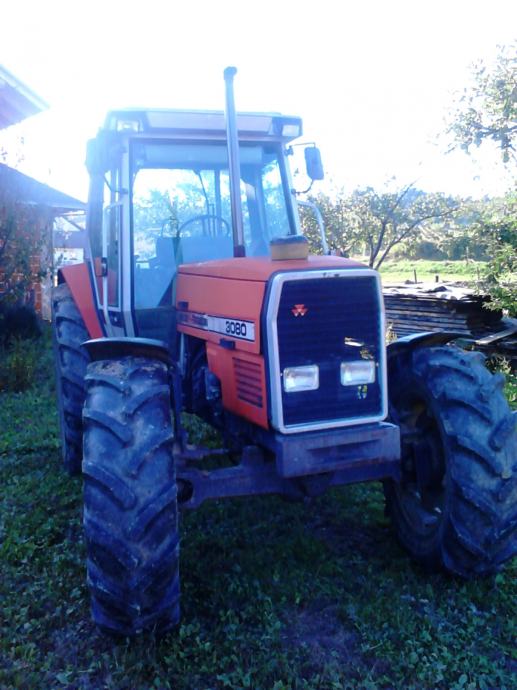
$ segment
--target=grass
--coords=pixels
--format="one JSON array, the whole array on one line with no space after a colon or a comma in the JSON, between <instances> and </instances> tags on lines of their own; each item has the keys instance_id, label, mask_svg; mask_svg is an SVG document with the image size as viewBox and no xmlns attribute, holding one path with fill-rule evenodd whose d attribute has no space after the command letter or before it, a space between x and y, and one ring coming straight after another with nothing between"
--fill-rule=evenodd
<instances>
[{"instance_id":1,"label":"grass","mask_svg":"<svg viewBox=\"0 0 517 690\"><path fill-rule=\"evenodd\" d=\"M435 277L439 275L439 280L445 282L463 282L474 283L478 281L483 272L485 262L467 261L437 261L423 260L393 259L385 261L381 266L380 271L384 284L404 283L405 280L414 281L414 271L416 271L418 282L435 282Z\"/></svg>"},{"instance_id":2,"label":"grass","mask_svg":"<svg viewBox=\"0 0 517 690\"><path fill-rule=\"evenodd\" d=\"M70 479L61 471L54 392L49 352L42 351L33 388L23 393L0 393L0 689L162 689L187 690L232 689L275 690L399 688L506 689L517 687L516 634L517 564L515 560L495 577L468 583L441 575L427 575L412 563L396 543L384 516L382 492L376 483L337 490L307 504L292 504L273 497L209 503L182 518L182 623L177 630L158 643L148 637L117 643L102 636L90 622L81 525L81 479ZM516 406L517 380L514 376L507 393Z\"/></svg>"}]
</instances>

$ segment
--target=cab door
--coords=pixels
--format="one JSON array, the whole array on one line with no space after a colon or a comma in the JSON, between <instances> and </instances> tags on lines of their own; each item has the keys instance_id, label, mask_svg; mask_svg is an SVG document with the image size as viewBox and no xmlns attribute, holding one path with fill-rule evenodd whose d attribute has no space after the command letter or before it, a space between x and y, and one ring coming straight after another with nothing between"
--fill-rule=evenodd
<instances>
[{"instance_id":1,"label":"cab door","mask_svg":"<svg viewBox=\"0 0 517 690\"><path fill-rule=\"evenodd\" d=\"M104 175L92 179L91 196L89 206L90 215L89 222L89 233L94 283L98 313L107 337L117 337L133 334L132 324L126 327L123 309L123 266L124 238L123 227L126 211L128 195L121 183L119 168L113 168Z\"/></svg>"},{"instance_id":2,"label":"cab door","mask_svg":"<svg viewBox=\"0 0 517 690\"><path fill-rule=\"evenodd\" d=\"M121 247L123 212L123 203L119 199L106 205L103 211L103 258L102 295L102 309L108 334L112 336L119 336L124 335L124 327L121 302L122 294L122 256Z\"/></svg>"}]
</instances>

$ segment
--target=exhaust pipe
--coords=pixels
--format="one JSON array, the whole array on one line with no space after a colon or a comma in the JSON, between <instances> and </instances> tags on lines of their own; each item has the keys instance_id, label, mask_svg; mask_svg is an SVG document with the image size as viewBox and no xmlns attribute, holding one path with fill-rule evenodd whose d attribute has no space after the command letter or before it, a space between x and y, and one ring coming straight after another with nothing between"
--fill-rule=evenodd
<instances>
[{"instance_id":1,"label":"exhaust pipe","mask_svg":"<svg viewBox=\"0 0 517 690\"><path fill-rule=\"evenodd\" d=\"M238 70L234 67L230 66L224 70L226 106L225 113L229 169L230 193L234 251L234 257L245 257L242 207L240 191L240 164L237 119L234 97L233 79Z\"/></svg>"}]
</instances>

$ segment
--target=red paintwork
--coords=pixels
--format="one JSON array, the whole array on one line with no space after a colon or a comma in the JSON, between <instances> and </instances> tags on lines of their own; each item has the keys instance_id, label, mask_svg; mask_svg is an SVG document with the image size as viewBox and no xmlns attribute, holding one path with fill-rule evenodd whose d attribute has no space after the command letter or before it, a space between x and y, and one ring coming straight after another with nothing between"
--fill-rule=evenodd
<instances>
[{"instance_id":1,"label":"red paintwork","mask_svg":"<svg viewBox=\"0 0 517 690\"><path fill-rule=\"evenodd\" d=\"M235 319L253 321L255 325L255 342L234 339L228 335L228 339L235 340L237 350L256 353L260 353L260 315L265 287L265 283L257 281L246 281L199 275L188 275L180 274L178 278L176 296L176 306L180 302L188 302L188 311ZM178 325L178 331L218 344L224 335L203 331L183 325Z\"/></svg>"},{"instance_id":2,"label":"red paintwork","mask_svg":"<svg viewBox=\"0 0 517 690\"><path fill-rule=\"evenodd\" d=\"M224 408L264 428L268 428L267 394L264 357L260 350L261 337L260 333L261 327L260 318L266 285L272 275L279 272L325 269L329 271L366 267L358 262L344 258L332 256L311 256L306 260L290 260L274 261L269 258L235 258L180 265L177 282L176 307L181 302L188 304L183 310L231 319L253 321L255 325L255 341L251 342L181 324L177 326L179 331L204 340L206 344L209 368L221 381L223 404ZM247 402L240 397L237 384L237 374L238 360L251 363L255 372L247 381L254 392L259 390L263 403L262 407ZM222 338L235 342L235 350L220 347L220 343Z\"/></svg>"},{"instance_id":3,"label":"red paintwork","mask_svg":"<svg viewBox=\"0 0 517 690\"><path fill-rule=\"evenodd\" d=\"M91 338L99 338L104 336L103 330L99 320L93 297L94 293L87 264L83 263L62 267L60 272L69 287L76 305L80 312L88 332Z\"/></svg>"},{"instance_id":4,"label":"red paintwork","mask_svg":"<svg viewBox=\"0 0 517 690\"><path fill-rule=\"evenodd\" d=\"M102 266L102 261L101 257L95 257L93 260L93 267L94 279L96 283L97 287L97 291L99 296L99 300L102 305L103 301L103 289Z\"/></svg>"},{"instance_id":5,"label":"red paintwork","mask_svg":"<svg viewBox=\"0 0 517 690\"><path fill-rule=\"evenodd\" d=\"M222 393L223 407L239 416L243 417L254 423L268 429L267 400L264 359L262 355L249 354L244 352L228 350L209 342L206 347L209 368L219 379L222 383ZM257 406L240 398L237 383L236 365L238 361L252 363L259 373L260 381L260 395L262 399L262 406ZM253 392L257 390L252 382Z\"/></svg>"},{"instance_id":6,"label":"red paintwork","mask_svg":"<svg viewBox=\"0 0 517 690\"><path fill-rule=\"evenodd\" d=\"M332 256L311 256L306 260L294 260L274 261L269 258L235 258L180 265L177 283L176 305L179 309L179 302L188 303L188 311L226 318L254 321L255 326L255 343L227 337L235 342L236 350L256 353L260 353L260 316L266 283L274 273L296 270L357 268L365 265L349 259ZM222 336L217 333L211 333L184 325L178 325L179 331L218 344Z\"/></svg>"},{"instance_id":7,"label":"red paintwork","mask_svg":"<svg viewBox=\"0 0 517 690\"><path fill-rule=\"evenodd\" d=\"M234 279L246 281L267 281L273 273L295 270L329 269L366 268L364 264L350 259L334 256L317 256L311 255L305 260L289 260L273 261L270 257L250 258L231 258L198 263L184 264L179 267L179 283L181 283L181 276L185 274L200 276L200 275L227 279Z\"/></svg>"}]
</instances>

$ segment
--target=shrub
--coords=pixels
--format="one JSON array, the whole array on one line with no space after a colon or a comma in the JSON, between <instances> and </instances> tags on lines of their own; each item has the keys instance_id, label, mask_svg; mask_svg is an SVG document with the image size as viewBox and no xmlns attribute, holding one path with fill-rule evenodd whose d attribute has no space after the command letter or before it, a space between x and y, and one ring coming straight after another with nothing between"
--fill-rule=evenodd
<instances>
[{"instance_id":1,"label":"shrub","mask_svg":"<svg viewBox=\"0 0 517 690\"><path fill-rule=\"evenodd\" d=\"M0 345L6 346L11 339L33 339L37 338L41 335L41 331L37 316L34 310L27 306L7 306L0 303Z\"/></svg>"},{"instance_id":2,"label":"shrub","mask_svg":"<svg viewBox=\"0 0 517 690\"><path fill-rule=\"evenodd\" d=\"M0 392L4 391L19 392L25 390L31 386L33 382L37 363L37 351L33 341L16 338L11 341L10 346L5 346L0 349Z\"/></svg>"},{"instance_id":3,"label":"shrub","mask_svg":"<svg viewBox=\"0 0 517 690\"><path fill-rule=\"evenodd\" d=\"M436 245L438 244L426 239L416 242L410 254L413 257L418 259L433 260L442 260L447 258L445 253Z\"/></svg>"}]
</instances>

